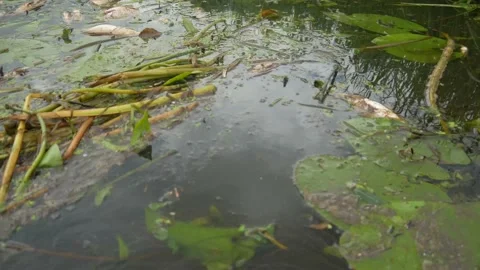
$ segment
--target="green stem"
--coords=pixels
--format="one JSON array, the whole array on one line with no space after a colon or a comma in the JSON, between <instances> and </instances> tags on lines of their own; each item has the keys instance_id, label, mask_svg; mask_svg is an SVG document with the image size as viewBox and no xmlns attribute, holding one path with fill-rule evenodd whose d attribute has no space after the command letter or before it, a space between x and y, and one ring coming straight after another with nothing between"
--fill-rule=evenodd
<instances>
[{"instance_id":1,"label":"green stem","mask_svg":"<svg viewBox=\"0 0 480 270\"><path fill-rule=\"evenodd\" d=\"M42 141L39 152L36 157L32 164L21 181L16 191L15 195L16 197L20 195L25 189L29 183L29 181L31 177L42 160L46 150L47 140L47 132L45 123L43 119L40 115L37 115L41 128L42 134L41 132L42 140Z\"/></svg>"}]
</instances>

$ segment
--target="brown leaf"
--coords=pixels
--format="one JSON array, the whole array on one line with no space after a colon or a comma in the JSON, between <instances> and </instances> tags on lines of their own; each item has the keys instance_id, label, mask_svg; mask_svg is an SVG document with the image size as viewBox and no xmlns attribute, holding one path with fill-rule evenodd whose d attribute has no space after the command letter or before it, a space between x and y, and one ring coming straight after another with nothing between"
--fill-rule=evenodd
<instances>
[{"instance_id":1,"label":"brown leaf","mask_svg":"<svg viewBox=\"0 0 480 270\"><path fill-rule=\"evenodd\" d=\"M104 35L122 37L132 36L136 36L140 33L132 29L121 27L116 27L118 26L103 24L105 25L98 25L82 31L82 33L93 36L99 36Z\"/></svg>"},{"instance_id":2,"label":"brown leaf","mask_svg":"<svg viewBox=\"0 0 480 270\"><path fill-rule=\"evenodd\" d=\"M156 30L152 28L146 28L139 33L139 37L145 40L152 38L154 39L161 36L161 33Z\"/></svg>"},{"instance_id":3,"label":"brown leaf","mask_svg":"<svg viewBox=\"0 0 480 270\"><path fill-rule=\"evenodd\" d=\"M139 12L138 9L134 8L131 6L120 6L116 7L113 7L104 11L104 18L107 19L116 19L121 18L138 15Z\"/></svg>"},{"instance_id":4,"label":"brown leaf","mask_svg":"<svg viewBox=\"0 0 480 270\"><path fill-rule=\"evenodd\" d=\"M262 9L260 12L260 17L264 19L278 19L280 17L278 13L278 11L271 9Z\"/></svg>"},{"instance_id":5,"label":"brown leaf","mask_svg":"<svg viewBox=\"0 0 480 270\"><path fill-rule=\"evenodd\" d=\"M332 227L332 225L328 223L320 223L316 224L313 224L309 225L309 228L317 230L322 230L331 229Z\"/></svg>"}]
</instances>

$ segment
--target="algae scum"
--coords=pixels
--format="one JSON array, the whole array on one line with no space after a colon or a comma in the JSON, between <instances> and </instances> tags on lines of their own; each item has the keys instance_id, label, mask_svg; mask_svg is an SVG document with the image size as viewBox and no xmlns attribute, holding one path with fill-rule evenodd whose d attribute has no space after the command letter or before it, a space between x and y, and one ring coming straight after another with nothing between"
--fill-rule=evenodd
<instances>
[{"instance_id":1,"label":"algae scum","mask_svg":"<svg viewBox=\"0 0 480 270\"><path fill-rule=\"evenodd\" d=\"M480 221L480 143L478 133L480 114L478 25L478 6L470 1L445 2L443 7L433 1L411 4L392 1L259 1L86 1L0 1L0 64L3 68L0 86L1 117L6 129L1 131L2 174L5 170L19 123L28 118L46 119L46 128L33 121L28 122L20 155L5 203L0 206L0 269L437 269L479 269L480 236L476 230ZM84 128L85 136L72 156L62 155L69 143ZM24 97L34 97L31 107L21 110ZM30 166L39 155L39 167Z\"/></svg>"}]
</instances>

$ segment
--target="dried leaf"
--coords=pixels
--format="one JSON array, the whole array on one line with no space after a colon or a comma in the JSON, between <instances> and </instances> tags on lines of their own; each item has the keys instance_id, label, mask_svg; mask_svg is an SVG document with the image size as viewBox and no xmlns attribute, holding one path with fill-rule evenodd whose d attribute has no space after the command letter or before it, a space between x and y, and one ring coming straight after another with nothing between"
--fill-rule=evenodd
<instances>
[{"instance_id":1,"label":"dried leaf","mask_svg":"<svg viewBox=\"0 0 480 270\"><path fill-rule=\"evenodd\" d=\"M278 11L271 9L262 9L260 12L260 17L264 19L278 19L280 17L278 13Z\"/></svg>"},{"instance_id":2,"label":"dried leaf","mask_svg":"<svg viewBox=\"0 0 480 270\"><path fill-rule=\"evenodd\" d=\"M328 223L320 223L318 224L313 224L309 225L309 228L317 230L321 230L332 229L332 225Z\"/></svg>"},{"instance_id":3,"label":"dried leaf","mask_svg":"<svg viewBox=\"0 0 480 270\"><path fill-rule=\"evenodd\" d=\"M161 33L156 30L152 28L146 28L139 33L139 37L145 40L152 38L154 39L161 36Z\"/></svg>"},{"instance_id":4,"label":"dried leaf","mask_svg":"<svg viewBox=\"0 0 480 270\"><path fill-rule=\"evenodd\" d=\"M67 11L63 12L63 19L66 24L70 24L75 21L78 22L82 21L83 20L83 16L80 11L81 10L75 9L72 11Z\"/></svg>"},{"instance_id":5,"label":"dried leaf","mask_svg":"<svg viewBox=\"0 0 480 270\"><path fill-rule=\"evenodd\" d=\"M379 103L363 97L358 95L346 94L339 94L340 97L345 100L350 104L357 110L361 111L361 112L366 114L365 117L376 118L386 118L399 120L403 121L403 119L401 118L391 110Z\"/></svg>"},{"instance_id":6,"label":"dried leaf","mask_svg":"<svg viewBox=\"0 0 480 270\"><path fill-rule=\"evenodd\" d=\"M37 10L43 6L46 2L46 0L33 0L35 1L28 2L23 4L15 10L14 14L27 13L32 10Z\"/></svg>"},{"instance_id":7,"label":"dried leaf","mask_svg":"<svg viewBox=\"0 0 480 270\"><path fill-rule=\"evenodd\" d=\"M113 25L103 24L105 25L98 25L82 31L82 33L93 36L98 36L105 35L121 37L132 36L136 36L140 33L132 29L122 27L118 27Z\"/></svg>"},{"instance_id":8,"label":"dried leaf","mask_svg":"<svg viewBox=\"0 0 480 270\"><path fill-rule=\"evenodd\" d=\"M104 11L104 18L107 19L115 19L138 15L139 13L138 9L135 8L131 6L120 6L116 7L113 7L108 9Z\"/></svg>"}]
</instances>

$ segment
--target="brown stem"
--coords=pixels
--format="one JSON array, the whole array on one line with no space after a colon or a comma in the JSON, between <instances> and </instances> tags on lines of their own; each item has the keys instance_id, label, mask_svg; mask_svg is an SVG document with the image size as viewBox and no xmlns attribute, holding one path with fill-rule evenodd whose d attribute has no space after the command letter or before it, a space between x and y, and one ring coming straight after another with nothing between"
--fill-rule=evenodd
<instances>
[{"instance_id":1,"label":"brown stem","mask_svg":"<svg viewBox=\"0 0 480 270\"><path fill-rule=\"evenodd\" d=\"M65 152L63 156L64 161L70 158L80 143L86 132L90 127L92 124L95 117L90 117L84 122L83 122L71 143Z\"/></svg>"}]
</instances>

